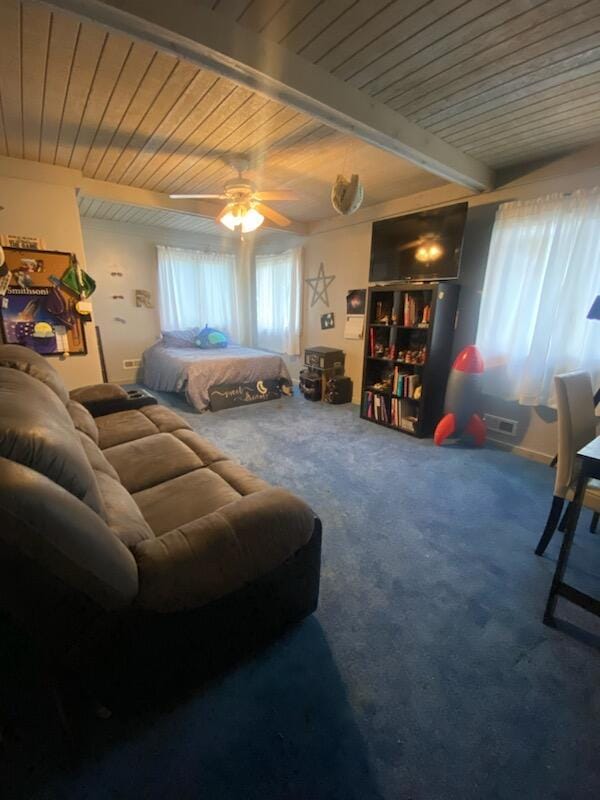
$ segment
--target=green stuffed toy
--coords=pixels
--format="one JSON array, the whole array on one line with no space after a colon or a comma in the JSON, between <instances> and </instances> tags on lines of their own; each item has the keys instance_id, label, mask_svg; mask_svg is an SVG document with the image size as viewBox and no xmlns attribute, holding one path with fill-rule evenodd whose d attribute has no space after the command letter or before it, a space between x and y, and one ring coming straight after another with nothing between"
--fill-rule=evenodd
<instances>
[{"instance_id":1,"label":"green stuffed toy","mask_svg":"<svg viewBox=\"0 0 600 800\"><path fill-rule=\"evenodd\" d=\"M210 349L227 347L228 343L226 336L221 332L215 329L209 328L207 324L200 332L195 341L196 346L202 349Z\"/></svg>"}]
</instances>

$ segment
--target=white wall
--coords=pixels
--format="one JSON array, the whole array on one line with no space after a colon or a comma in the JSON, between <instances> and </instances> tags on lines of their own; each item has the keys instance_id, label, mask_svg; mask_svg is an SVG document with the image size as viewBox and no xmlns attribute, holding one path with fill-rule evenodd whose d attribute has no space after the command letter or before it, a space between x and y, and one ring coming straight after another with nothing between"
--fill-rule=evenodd
<instances>
[{"instance_id":1,"label":"white wall","mask_svg":"<svg viewBox=\"0 0 600 800\"><path fill-rule=\"evenodd\" d=\"M46 172L40 164L40 170L32 170L30 179L6 177L1 174L3 164L0 162L0 205L5 208L0 213L0 232L13 234L38 236L44 239L47 249L73 252L85 269L86 263L75 188L71 185L60 185L43 182ZM61 374L69 388L101 382L102 377L93 320L85 324L85 333L88 351L88 355L74 355L67 357L52 357L51 362Z\"/></svg>"},{"instance_id":2,"label":"white wall","mask_svg":"<svg viewBox=\"0 0 600 800\"><path fill-rule=\"evenodd\" d=\"M139 359L144 351L160 337L160 326L158 314L157 263L156 244L191 248L234 251L238 245L235 240L204 236L174 230L92 219L82 218L82 227L89 267L98 282L98 289L94 297L97 322L99 326L109 381L125 383L136 381L138 371L123 368L123 359ZM135 307L135 289L144 289L151 292L154 309ZM121 272L123 276L112 276L112 272ZM123 299L112 299L116 295L122 295Z\"/></svg>"},{"instance_id":3,"label":"white wall","mask_svg":"<svg viewBox=\"0 0 600 800\"><path fill-rule=\"evenodd\" d=\"M329 309L321 301L311 308L309 288L305 286L302 346L321 345L340 347L346 352L346 372L354 382L354 401L359 403L362 374L363 341L343 339L346 292L350 289L367 287L368 281L371 229L372 220L410 213L417 210L462 201L469 202L469 213L462 258L460 315L455 340L458 350L474 340L490 234L497 204L508 200L537 197L553 192L563 192L600 185L600 144L548 163L522 170L517 174L503 180L497 189L492 192L469 196L459 187L450 185L361 210L351 217L334 217L314 225L305 246L306 257L305 277L315 276L322 260L327 275L335 275L336 279L329 288ZM485 411L518 420L519 432L517 439L497 434L489 437L526 454L541 459L551 457L556 449L556 416L553 410L543 407L531 409L490 397L485 399ZM335 329L321 332L320 316L327 311L335 312Z\"/></svg>"},{"instance_id":4,"label":"white wall","mask_svg":"<svg viewBox=\"0 0 600 800\"><path fill-rule=\"evenodd\" d=\"M326 276L334 275L335 279L328 288L329 307L320 300L311 308L312 290L306 282L304 288L302 349L312 346L327 346L341 348L346 354L346 373L353 380L353 401L359 402L361 390L363 353L363 340L343 339L347 292L352 289L367 288L368 282L371 238L371 223L361 223L355 225L312 236L305 243L304 277L315 277L322 261ZM333 310L335 317L335 328L321 331L320 315Z\"/></svg>"}]
</instances>

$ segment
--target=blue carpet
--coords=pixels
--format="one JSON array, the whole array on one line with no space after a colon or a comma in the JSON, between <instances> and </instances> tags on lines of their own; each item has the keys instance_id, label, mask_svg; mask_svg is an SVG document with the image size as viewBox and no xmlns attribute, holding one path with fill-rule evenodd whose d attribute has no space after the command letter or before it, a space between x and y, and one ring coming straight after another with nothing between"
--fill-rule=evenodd
<instances>
[{"instance_id":1,"label":"blue carpet","mask_svg":"<svg viewBox=\"0 0 600 800\"><path fill-rule=\"evenodd\" d=\"M318 612L253 659L173 707L128 723L115 719L98 725L96 750L78 767L59 772L38 759L27 777L27 797L71 799L164 798L220 800L401 800L596 798L600 796L600 665L597 620L559 603L559 615L567 621L556 631L542 625L541 618L559 544L559 534L542 560L532 554L551 500L553 472L544 466L490 447L480 450L454 445L442 448L360 421L356 407L312 404L299 397L211 414L195 415L176 396L163 396L200 432L260 475L302 495L322 518L324 535L321 599ZM584 514L574 548L571 580L600 594L600 541L585 530L590 518ZM9 796L19 797L16 780Z\"/></svg>"}]
</instances>

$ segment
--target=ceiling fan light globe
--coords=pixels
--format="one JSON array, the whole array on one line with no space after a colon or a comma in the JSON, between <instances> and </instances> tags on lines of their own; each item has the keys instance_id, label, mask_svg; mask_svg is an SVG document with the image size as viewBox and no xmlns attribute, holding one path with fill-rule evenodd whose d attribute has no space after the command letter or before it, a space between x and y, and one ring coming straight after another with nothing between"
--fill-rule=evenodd
<instances>
[{"instance_id":1,"label":"ceiling fan light globe","mask_svg":"<svg viewBox=\"0 0 600 800\"><path fill-rule=\"evenodd\" d=\"M230 211L229 211L220 218L221 223L230 230L234 232L235 228L240 224L239 216L235 215Z\"/></svg>"},{"instance_id":2,"label":"ceiling fan light globe","mask_svg":"<svg viewBox=\"0 0 600 800\"><path fill-rule=\"evenodd\" d=\"M420 262L423 263L428 261L428 248L425 246L419 246L415 253L415 259Z\"/></svg>"},{"instance_id":3,"label":"ceiling fan light globe","mask_svg":"<svg viewBox=\"0 0 600 800\"><path fill-rule=\"evenodd\" d=\"M261 226L264 221L264 216L254 208L250 208L242 218L241 222L242 228L242 232L245 233L253 232Z\"/></svg>"}]
</instances>

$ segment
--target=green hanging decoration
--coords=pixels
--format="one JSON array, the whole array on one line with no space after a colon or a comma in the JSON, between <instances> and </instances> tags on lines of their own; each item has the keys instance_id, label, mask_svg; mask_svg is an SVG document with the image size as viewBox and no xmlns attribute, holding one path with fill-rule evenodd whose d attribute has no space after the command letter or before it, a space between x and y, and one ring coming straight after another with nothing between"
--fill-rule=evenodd
<instances>
[{"instance_id":1,"label":"green hanging decoration","mask_svg":"<svg viewBox=\"0 0 600 800\"><path fill-rule=\"evenodd\" d=\"M92 295L96 288L96 283L81 267L78 262L76 256L72 253L71 258L70 265L62 276L61 281L65 287L82 299L86 299Z\"/></svg>"}]
</instances>

